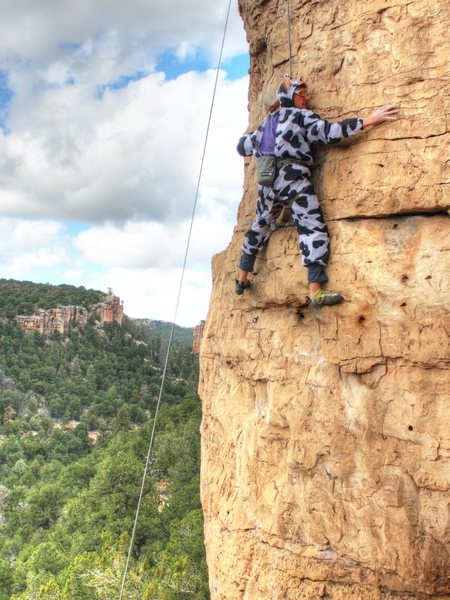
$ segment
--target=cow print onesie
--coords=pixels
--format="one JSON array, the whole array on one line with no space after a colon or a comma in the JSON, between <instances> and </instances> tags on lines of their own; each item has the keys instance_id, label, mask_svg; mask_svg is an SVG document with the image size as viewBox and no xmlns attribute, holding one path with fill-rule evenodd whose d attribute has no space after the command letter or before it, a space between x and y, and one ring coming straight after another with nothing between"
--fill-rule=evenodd
<instances>
[{"instance_id":1,"label":"cow print onesie","mask_svg":"<svg viewBox=\"0 0 450 600\"><path fill-rule=\"evenodd\" d=\"M262 143L265 125L270 123L274 129L275 139L275 149L270 152L280 159L294 159L291 163L285 160L279 169L272 186L259 186L256 215L251 227L245 234L240 263L240 269L251 272L258 252L264 247L275 227L275 221L284 206L292 201L291 212L299 237L299 245L302 256L302 264L308 268L308 282L326 282L328 278L324 270L329 256L329 239L321 208L310 179L311 175L310 169L313 165L313 157L311 147L314 143L331 145L359 132L364 128L362 118L350 118L337 123L329 123L310 110L294 108L292 99L296 85L290 85L288 89L282 82L276 93L281 104L279 110L266 118L254 132L246 134L239 141L237 149L241 156L260 156L267 153Z\"/></svg>"}]
</instances>

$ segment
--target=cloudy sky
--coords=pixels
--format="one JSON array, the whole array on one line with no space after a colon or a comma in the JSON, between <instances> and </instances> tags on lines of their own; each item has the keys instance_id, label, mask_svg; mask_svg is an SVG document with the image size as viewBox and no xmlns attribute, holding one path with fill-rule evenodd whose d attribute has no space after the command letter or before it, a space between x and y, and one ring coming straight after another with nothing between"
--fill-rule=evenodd
<instances>
[{"instance_id":1,"label":"cloudy sky","mask_svg":"<svg viewBox=\"0 0 450 600\"><path fill-rule=\"evenodd\" d=\"M103 290L110 288L123 299L128 316L168 320L173 319L206 130L227 9L228 0L164 0L1 0L0 56L0 277L54 283L65 283ZM211 286L210 261L213 254L225 248L231 236L242 191L243 165L234 148L247 123L248 53L236 0L232 0L231 10L198 203L177 322L190 327L206 316Z\"/></svg>"}]
</instances>

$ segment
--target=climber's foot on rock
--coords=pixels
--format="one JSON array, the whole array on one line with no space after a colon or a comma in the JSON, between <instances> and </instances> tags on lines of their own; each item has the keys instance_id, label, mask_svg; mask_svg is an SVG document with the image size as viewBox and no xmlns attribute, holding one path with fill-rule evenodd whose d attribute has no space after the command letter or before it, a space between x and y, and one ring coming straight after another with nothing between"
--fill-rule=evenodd
<instances>
[{"instance_id":1,"label":"climber's foot on rock","mask_svg":"<svg viewBox=\"0 0 450 600\"><path fill-rule=\"evenodd\" d=\"M242 295L247 288L248 290L251 286L251 284L249 280L243 281L235 280L235 293L239 295Z\"/></svg>"},{"instance_id":2,"label":"climber's foot on rock","mask_svg":"<svg viewBox=\"0 0 450 600\"><path fill-rule=\"evenodd\" d=\"M329 306L341 303L344 299L342 295L333 292L329 292L322 289L319 289L310 299L310 306L313 308L320 308L323 306Z\"/></svg>"}]
</instances>

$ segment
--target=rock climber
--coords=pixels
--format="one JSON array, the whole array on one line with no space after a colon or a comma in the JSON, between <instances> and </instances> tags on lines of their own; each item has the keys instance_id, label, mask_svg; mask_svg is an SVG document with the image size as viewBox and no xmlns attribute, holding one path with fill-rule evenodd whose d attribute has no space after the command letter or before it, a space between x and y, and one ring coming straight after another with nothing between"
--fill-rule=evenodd
<instances>
[{"instance_id":1,"label":"rock climber","mask_svg":"<svg viewBox=\"0 0 450 600\"><path fill-rule=\"evenodd\" d=\"M328 281L325 269L329 256L329 236L320 205L311 182L311 168L313 164L312 147L314 143L331 145L367 129L388 121L396 121L397 108L391 105L386 105L376 110L367 118L351 118L335 123L329 123L307 108L309 99L306 82L302 80L293 80L285 76L277 91L278 103L255 131L246 134L240 138L237 148L240 156L275 157L272 184L259 185L256 215L250 229L245 233L240 262L240 273L234 290L239 296L252 285L247 276L253 269L257 253L264 247L276 226L275 222L284 206L289 205L299 237L299 245L303 264L308 270L309 300L312 307L337 304L343 301L343 295L322 289L322 285Z\"/></svg>"}]
</instances>

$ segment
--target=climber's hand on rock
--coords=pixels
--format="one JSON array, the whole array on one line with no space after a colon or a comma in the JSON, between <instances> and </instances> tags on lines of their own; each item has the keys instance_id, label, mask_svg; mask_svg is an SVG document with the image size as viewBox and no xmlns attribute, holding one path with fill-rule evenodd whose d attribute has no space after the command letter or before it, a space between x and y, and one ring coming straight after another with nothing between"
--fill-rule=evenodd
<instances>
[{"instance_id":1,"label":"climber's hand on rock","mask_svg":"<svg viewBox=\"0 0 450 600\"><path fill-rule=\"evenodd\" d=\"M397 120L397 116L398 110L395 106L391 105L386 105L380 108L379 108L372 113L367 119L364 119L364 128L369 128L381 124L385 122L389 122Z\"/></svg>"}]
</instances>

